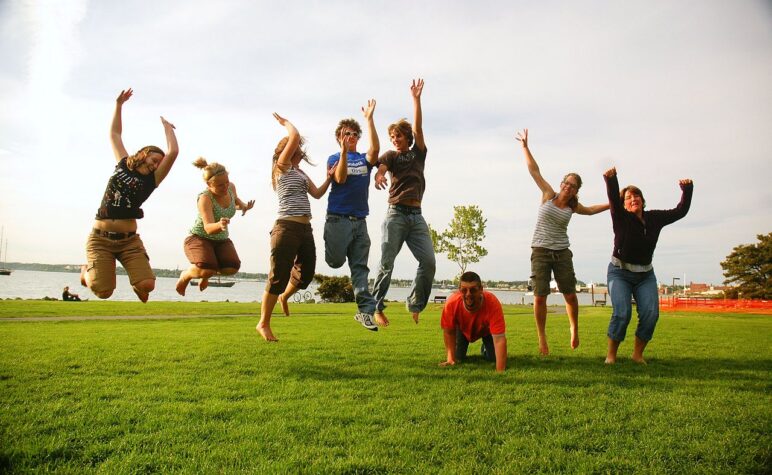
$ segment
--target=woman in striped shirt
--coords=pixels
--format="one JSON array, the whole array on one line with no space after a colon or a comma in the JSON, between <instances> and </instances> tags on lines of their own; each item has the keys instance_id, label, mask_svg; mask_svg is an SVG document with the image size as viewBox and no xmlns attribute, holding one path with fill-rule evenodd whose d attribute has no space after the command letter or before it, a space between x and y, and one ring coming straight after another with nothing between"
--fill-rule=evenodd
<instances>
[{"instance_id":1,"label":"woman in striped shirt","mask_svg":"<svg viewBox=\"0 0 772 475\"><path fill-rule=\"evenodd\" d=\"M540 170L528 147L528 129L517 133L517 140L521 142L529 172L542 193L542 197L532 242L531 269L534 297L534 312L537 329L540 353L545 356L549 354L546 332L547 297L550 293L550 277L553 273L559 289L563 295L570 324L571 348L575 349L579 346L578 325L578 301L576 295L576 281L567 232L567 227L573 213L592 215L609 209L608 203L585 207L578 202L578 191L582 184L581 178L575 173L566 174L560 185L559 192L555 192L548 182L541 176Z\"/></svg>"},{"instance_id":2,"label":"woman in striped shirt","mask_svg":"<svg viewBox=\"0 0 772 475\"><path fill-rule=\"evenodd\" d=\"M284 314L289 315L288 300L297 290L307 288L314 276L316 259L315 245L310 222L311 214L308 194L319 200L327 192L335 167L329 169L326 180L318 188L304 172L300 170L300 162L304 160L310 163L302 147L303 141L294 125L286 119L275 113L274 117L287 131L288 135L278 143L273 156L272 185L278 196L279 202L278 218L271 232L271 245L270 272L263 296L261 308L261 317L256 329L266 341L278 341L271 331L270 322L273 309L278 299L281 304Z\"/></svg>"}]
</instances>

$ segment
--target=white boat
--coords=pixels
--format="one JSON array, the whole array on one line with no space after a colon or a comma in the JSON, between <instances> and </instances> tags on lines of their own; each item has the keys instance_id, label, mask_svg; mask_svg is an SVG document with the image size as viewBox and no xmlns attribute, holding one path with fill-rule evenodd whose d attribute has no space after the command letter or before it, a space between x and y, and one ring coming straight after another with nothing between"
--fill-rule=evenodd
<instances>
[{"instance_id":1,"label":"white boat","mask_svg":"<svg viewBox=\"0 0 772 475\"><path fill-rule=\"evenodd\" d=\"M237 281L227 280L220 280L220 276L216 277L210 278L208 285L210 287L233 287ZM199 281L197 280L190 280L190 286L199 286Z\"/></svg>"}]
</instances>

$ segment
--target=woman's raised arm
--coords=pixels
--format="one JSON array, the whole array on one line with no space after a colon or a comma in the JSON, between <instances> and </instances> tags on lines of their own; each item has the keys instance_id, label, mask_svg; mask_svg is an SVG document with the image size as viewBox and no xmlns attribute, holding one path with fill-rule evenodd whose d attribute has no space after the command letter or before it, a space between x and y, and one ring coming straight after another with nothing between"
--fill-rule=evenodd
<instances>
[{"instance_id":1,"label":"woman's raised arm","mask_svg":"<svg viewBox=\"0 0 772 475\"><path fill-rule=\"evenodd\" d=\"M517 132L516 139L521 142L526 161L527 167L530 174L542 193L542 203L543 203L553 198L556 194L554 190L542 176L538 165L530 151L528 144L528 129L525 129L521 132Z\"/></svg>"},{"instance_id":2,"label":"woman's raised arm","mask_svg":"<svg viewBox=\"0 0 772 475\"><path fill-rule=\"evenodd\" d=\"M157 187L165 178L174 164L178 155L179 151L175 130L175 126L169 122L162 116L160 118L165 131L167 142L167 152L163 159L162 159L154 173L156 185Z\"/></svg>"},{"instance_id":3,"label":"woman's raised arm","mask_svg":"<svg viewBox=\"0 0 772 475\"><path fill-rule=\"evenodd\" d=\"M111 125L110 135L111 143L116 161L120 161L123 158L129 156L122 141L122 106L133 94L133 90L129 88L124 91L123 89L116 100L115 109Z\"/></svg>"}]
</instances>

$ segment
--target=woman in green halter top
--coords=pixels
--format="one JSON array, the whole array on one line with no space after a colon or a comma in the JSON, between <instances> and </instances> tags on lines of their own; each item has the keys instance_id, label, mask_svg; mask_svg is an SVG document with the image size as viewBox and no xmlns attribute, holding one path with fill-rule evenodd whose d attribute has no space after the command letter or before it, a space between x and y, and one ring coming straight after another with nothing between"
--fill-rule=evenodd
<instances>
[{"instance_id":1,"label":"woman in green halter top","mask_svg":"<svg viewBox=\"0 0 772 475\"><path fill-rule=\"evenodd\" d=\"M209 163L201 156L192 164L203 170L203 177L208 189L200 193L197 201L198 215L189 235L184 242L184 251L191 264L190 268L182 273L176 285L176 291L184 297L187 286L194 277L200 279L198 288L202 291L208 287L209 278L215 275L234 275L239 269L241 264L234 246L229 237L228 228L231 219L237 210L241 210L243 215L254 206L254 199L245 204L239 199L234 184L230 182L228 173L224 166L215 162Z\"/></svg>"}]
</instances>

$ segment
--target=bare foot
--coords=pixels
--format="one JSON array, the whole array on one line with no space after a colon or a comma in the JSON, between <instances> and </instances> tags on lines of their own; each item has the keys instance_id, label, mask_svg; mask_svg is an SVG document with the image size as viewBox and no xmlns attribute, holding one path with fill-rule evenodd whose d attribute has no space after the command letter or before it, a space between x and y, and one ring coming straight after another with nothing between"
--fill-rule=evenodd
<instances>
[{"instance_id":1,"label":"bare foot","mask_svg":"<svg viewBox=\"0 0 772 475\"><path fill-rule=\"evenodd\" d=\"M549 354L549 348L547 343L546 340L540 340L539 343L539 351L542 356L548 356Z\"/></svg>"},{"instance_id":2,"label":"bare foot","mask_svg":"<svg viewBox=\"0 0 772 475\"><path fill-rule=\"evenodd\" d=\"M382 311L380 312L376 311L378 312L375 312L374 317L375 321L378 326L385 327L389 326L390 322L386 316Z\"/></svg>"},{"instance_id":3,"label":"bare foot","mask_svg":"<svg viewBox=\"0 0 772 475\"><path fill-rule=\"evenodd\" d=\"M138 290L136 287L132 287L135 293L138 297L143 303L147 303L149 297L149 293L142 291Z\"/></svg>"},{"instance_id":4,"label":"bare foot","mask_svg":"<svg viewBox=\"0 0 772 475\"><path fill-rule=\"evenodd\" d=\"M417 323L418 325L419 321L420 312L412 312L412 318L414 321L416 325Z\"/></svg>"},{"instance_id":5,"label":"bare foot","mask_svg":"<svg viewBox=\"0 0 772 475\"><path fill-rule=\"evenodd\" d=\"M208 286L209 282L209 279L207 278L202 278L199 283L198 288L199 286L200 291L204 291Z\"/></svg>"},{"instance_id":6,"label":"bare foot","mask_svg":"<svg viewBox=\"0 0 772 475\"><path fill-rule=\"evenodd\" d=\"M647 363L642 356L637 356L633 355L631 359L636 363L639 364L643 365L647 365Z\"/></svg>"},{"instance_id":7,"label":"bare foot","mask_svg":"<svg viewBox=\"0 0 772 475\"><path fill-rule=\"evenodd\" d=\"M283 294L279 294L278 300L281 306L283 312L285 316L290 316L290 312L289 307L287 300L284 296Z\"/></svg>"},{"instance_id":8,"label":"bare foot","mask_svg":"<svg viewBox=\"0 0 772 475\"><path fill-rule=\"evenodd\" d=\"M572 350L575 350L579 345L579 340L578 331L577 331L572 328L570 334L571 332L571 340L570 345Z\"/></svg>"},{"instance_id":9,"label":"bare foot","mask_svg":"<svg viewBox=\"0 0 772 475\"><path fill-rule=\"evenodd\" d=\"M82 265L80 269L80 282L83 287L88 287L86 280L87 269L87 265Z\"/></svg>"},{"instance_id":10,"label":"bare foot","mask_svg":"<svg viewBox=\"0 0 772 475\"><path fill-rule=\"evenodd\" d=\"M187 287L188 287L190 279L185 279L184 276L184 272L180 277L176 285L176 291L179 295L184 296L185 296L185 292Z\"/></svg>"},{"instance_id":11,"label":"bare foot","mask_svg":"<svg viewBox=\"0 0 772 475\"><path fill-rule=\"evenodd\" d=\"M604 363L608 365L612 365L616 363L616 359L611 357L609 357L607 356L604 362Z\"/></svg>"},{"instance_id":12,"label":"bare foot","mask_svg":"<svg viewBox=\"0 0 772 475\"><path fill-rule=\"evenodd\" d=\"M256 331L260 334L265 341L272 342L278 342L278 339L274 336L270 327L268 326L262 327L259 323L256 327Z\"/></svg>"}]
</instances>

